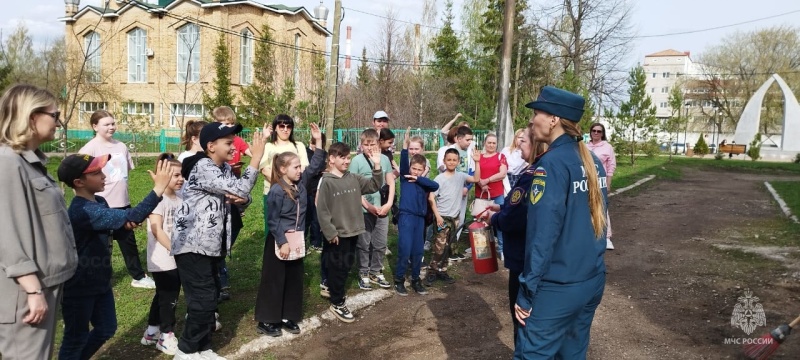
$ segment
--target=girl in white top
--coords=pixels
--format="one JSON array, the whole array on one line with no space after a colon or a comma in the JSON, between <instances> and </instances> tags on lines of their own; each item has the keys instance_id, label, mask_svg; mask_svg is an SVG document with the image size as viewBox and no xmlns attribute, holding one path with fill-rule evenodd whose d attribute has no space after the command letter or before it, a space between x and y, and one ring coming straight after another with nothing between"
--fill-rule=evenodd
<instances>
[{"instance_id":1,"label":"girl in white top","mask_svg":"<svg viewBox=\"0 0 800 360\"><path fill-rule=\"evenodd\" d=\"M184 159L197 153L203 151L199 141L199 134L202 129L207 123L206 121L198 120L188 120L185 126L185 130L180 143L185 147L185 151L180 154L177 158L178 161L182 163Z\"/></svg>"},{"instance_id":2,"label":"girl in white top","mask_svg":"<svg viewBox=\"0 0 800 360\"><path fill-rule=\"evenodd\" d=\"M110 154L112 156L103 169L105 176L105 190L96 194L103 197L111 208L124 209L130 207L128 184L128 176L134 165L127 146L123 143L113 138L117 128L113 115L105 110L97 110L90 116L90 122L95 133L95 137L79 150L79 153L97 157ZM113 231L112 237L117 240L129 274L133 279L130 286L141 288L155 288L155 283L151 278L147 277L140 260L134 232L123 228Z\"/></svg>"},{"instance_id":3,"label":"girl in white top","mask_svg":"<svg viewBox=\"0 0 800 360\"><path fill-rule=\"evenodd\" d=\"M278 114L271 124L264 135L269 137L269 142L265 144L265 149L264 154L259 165L259 169L265 178L264 183L264 191L263 212L265 219L264 223L265 235L269 233L269 228L266 219L268 213L267 198L271 184L270 179L272 175L272 163L275 156L286 151L296 153L300 159L301 171L305 169L309 164L306 149L304 143L294 140L294 132L295 122L291 116L284 114Z\"/></svg>"},{"instance_id":4,"label":"girl in white top","mask_svg":"<svg viewBox=\"0 0 800 360\"><path fill-rule=\"evenodd\" d=\"M515 132L514 139L510 146L504 148L500 151L506 158L508 165L507 175L509 184L509 188L513 188L520 176L521 172L525 170L528 166L528 163L523 159L521 150L519 148L520 137L521 139L524 135L524 129L520 129Z\"/></svg>"}]
</instances>

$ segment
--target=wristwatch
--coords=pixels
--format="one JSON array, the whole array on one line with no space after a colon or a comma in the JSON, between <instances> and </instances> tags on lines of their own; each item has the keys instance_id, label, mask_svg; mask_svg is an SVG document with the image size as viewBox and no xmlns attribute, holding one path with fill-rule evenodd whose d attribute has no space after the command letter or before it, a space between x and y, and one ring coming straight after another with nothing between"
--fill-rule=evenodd
<instances>
[{"instance_id":1,"label":"wristwatch","mask_svg":"<svg viewBox=\"0 0 800 360\"><path fill-rule=\"evenodd\" d=\"M31 292L27 292L26 290L26 294L31 295L41 295L43 294L43 290L41 288Z\"/></svg>"}]
</instances>

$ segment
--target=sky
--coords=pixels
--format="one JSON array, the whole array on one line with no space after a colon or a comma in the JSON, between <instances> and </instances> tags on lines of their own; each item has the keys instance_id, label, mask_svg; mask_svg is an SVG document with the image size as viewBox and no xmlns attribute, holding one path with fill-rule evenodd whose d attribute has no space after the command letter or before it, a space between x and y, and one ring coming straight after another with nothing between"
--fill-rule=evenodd
<instances>
[{"instance_id":1,"label":"sky","mask_svg":"<svg viewBox=\"0 0 800 360\"><path fill-rule=\"evenodd\" d=\"M632 66L643 61L645 55L667 49L691 52L693 58L728 35L738 31L749 31L770 26L800 24L800 4L795 0L760 0L756 2L741 0L631 0L633 7L632 26L639 37L635 40L632 51L627 54L627 60ZM385 16L389 10L395 11L398 21L419 22L422 10L423 0L343 0L345 14L342 24L341 52L345 47L344 30L348 25L353 27L352 54L359 57L362 47L374 48L377 41L376 35L384 19L373 15ZM63 34L64 25L56 19L64 15L64 0L2 0L4 11L0 12L0 30L5 37L21 22L25 23L36 45L43 46L47 41ZM644 37L648 36L705 29L746 22L791 12L795 12L790 14L719 29L683 35ZM313 8L319 4L319 0L283 0L282 4L289 6L305 6L313 15ZM330 9L328 24L332 29L334 0L324 0L323 4ZM454 0L456 15L456 28L460 27L459 15L464 0ZM100 5L102 0L81 0L81 8L86 5ZM444 0L437 0L437 7L440 12L444 9ZM269 4L275 2L260 0ZM358 65L354 61L353 70ZM537 0L528 0L531 4Z\"/></svg>"}]
</instances>

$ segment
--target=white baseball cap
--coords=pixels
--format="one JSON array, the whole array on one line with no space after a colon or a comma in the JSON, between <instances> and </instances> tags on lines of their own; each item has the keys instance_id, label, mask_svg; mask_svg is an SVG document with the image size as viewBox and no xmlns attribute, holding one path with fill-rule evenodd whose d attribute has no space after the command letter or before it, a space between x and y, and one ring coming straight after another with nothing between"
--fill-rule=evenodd
<instances>
[{"instance_id":1,"label":"white baseball cap","mask_svg":"<svg viewBox=\"0 0 800 360\"><path fill-rule=\"evenodd\" d=\"M387 113L381 110L379 110L374 114L373 119L385 118L389 119L389 117Z\"/></svg>"}]
</instances>

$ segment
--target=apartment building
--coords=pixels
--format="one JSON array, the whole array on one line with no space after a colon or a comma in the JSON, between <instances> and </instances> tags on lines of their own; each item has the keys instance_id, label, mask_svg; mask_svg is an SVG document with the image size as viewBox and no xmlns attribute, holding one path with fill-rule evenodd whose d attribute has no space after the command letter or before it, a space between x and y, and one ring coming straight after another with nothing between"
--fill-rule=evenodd
<instances>
[{"instance_id":1,"label":"apartment building","mask_svg":"<svg viewBox=\"0 0 800 360\"><path fill-rule=\"evenodd\" d=\"M65 23L65 41L68 53L68 78L78 79L79 110L73 116L78 118L70 122L70 128L89 128L88 117L96 109L107 109L124 121L123 117L132 116L148 119L152 128L176 128L185 120L201 118L211 110L202 106L202 91L213 93L213 83L216 71L214 55L220 36L224 35L230 54L232 92L239 98L242 88L252 83L254 54L264 23L270 27L277 61L276 87L282 86L287 79L294 82L299 100L303 98L314 81L312 74L314 57L324 53L329 32L324 25L324 19L315 19L305 8L280 5L268 5L249 0L94 0L82 6L79 0L66 0L65 17L59 19Z\"/></svg>"}]
</instances>

